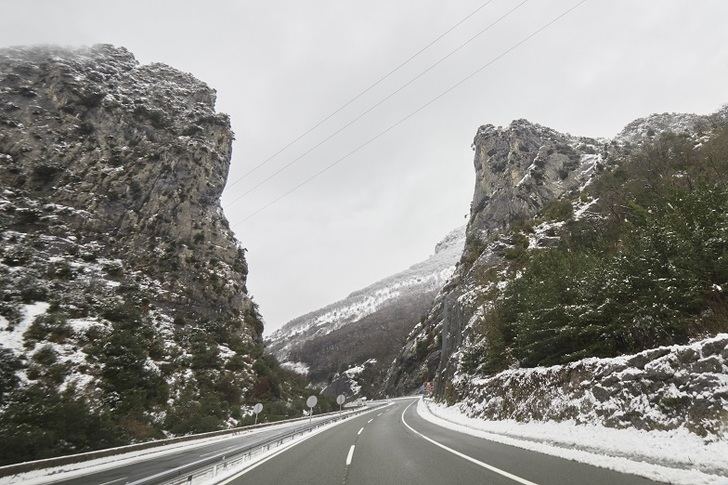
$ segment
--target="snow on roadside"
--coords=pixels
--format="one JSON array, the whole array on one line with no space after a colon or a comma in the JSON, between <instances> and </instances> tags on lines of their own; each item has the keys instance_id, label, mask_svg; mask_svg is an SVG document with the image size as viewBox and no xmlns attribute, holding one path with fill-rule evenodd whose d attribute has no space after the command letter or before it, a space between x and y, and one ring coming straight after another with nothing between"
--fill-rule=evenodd
<instances>
[{"instance_id":1,"label":"snow on roadside","mask_svg":"<svg viewBox=\"0 0 728 485\"><path fill-rule=\"evenodd\" d=\"M728 485L728 444L725 440L707 443L694 434L682 429L669 431L646 431L631 429L617 429L596 425L577 425L571 422L518 422L513 420L491 421L468 417L455 406L448 406L420 400L417 407L418 414L423 418L437 425L492 441L630 474L640 475L653 480L682 485Z\"/></svg>"}]
</instances>

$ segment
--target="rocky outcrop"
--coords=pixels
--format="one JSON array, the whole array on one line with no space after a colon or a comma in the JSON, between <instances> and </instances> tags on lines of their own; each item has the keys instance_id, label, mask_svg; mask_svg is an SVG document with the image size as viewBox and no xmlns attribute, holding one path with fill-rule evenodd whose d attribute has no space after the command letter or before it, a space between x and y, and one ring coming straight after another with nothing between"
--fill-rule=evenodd
<instances>
[{"instance_id":1,"label":"rocky outcrop","mask_svg":"<svg viewBox=\"0 0 728 485\"><path fill-rule=\"evenodd\" d=\"M205 390L215 399L215 417L205 427L219 427L234 414L254 381L252 352L261 346L262 323L246 289L247 266L243 249L236 241L218 202L228 174L233 136L228 117L215 111L215 91L194 77L162 64L140 65L126 49L102 45L90 48L66 49L47 47L0 49L0 296L0 344L20 362L14 383L21 388L43 385L83 397L94 408L126 414L138 424L125 426L134 440L163 430L177 432L195 428L177 413L179 405L198 406Z\"/></svg>"},{"instance_id":2,"label":"rocky outcrop","mask_svg":"<svg viewBox=\"0 0 728 485\"><path fill-rule=\"evenodd\" d=\"M127 263L164 282L167 304L188 317L218 317L223 309L243 313L249 306L245 286L247 270L242 250L236 243L218 204L227 177L233 136L227 116L214 112L215 91L191 76L160 64L140 66L129 52L104 46L80 51L41 49L6 50L2 54L2 122L4 126L0 146L7 226L21 224L33 229L33 221L53 228L64 223L69 229L101 236L113 251L123 256ZM30 207L11 210L11 202L25 197Z\"/></svg>"},{"instance_id":3,"label":"rocky outcrop","mask_svg":"<svg viewBox=\"0 0 728 485\"><path fill-rule=\"evenodd\" d=\"M604 141L594 139L573 137L523 120L516 120L505 129L488 125L480 127L474 139L476 183L467 231L469 238L486 241L494 232L504 229L517 221L533 217L547 202L583 185L597 168L602 158Z\"/></svg>"},{"instance_id":4,"label":"rocky outcrop","mask_svg":"<svg viewBox=\"0 0 728 485\"><path fill-rule=\"evenodd\" d=\"M477 345L488 346L489 313L502 291L518 275L518 260L523 251L558 244L559 230L568 218L573 220L588 216L594 202L584 191L607 170L618 165L643 143L652 140L661 133L689 134L696 147L706 140L706 133L727 119L728 107L712 115L657 114L631 122L618 136L611 140L572 136L522 120L516 120L506 127L483 126L478 129L473 144L474 151L475 185L463 254L451 279L438 294L428 315L410 334L404 347L387 372L386 393L401 394L413 391L427 381L434 381L437 395L442 396L460 364L465 348L478 353ZM561 219L560 210L566 211L567 218Z\"/></svg>"},{"instance_id":5,"label":"rocky outcrop","mask_svg":"<svg viewBox=\"0 0 728 485\"><path fill-rule=\"evenodd\" d=\"M344 299L291 321L272 334L266 341L267 348L288 366L305 373L313 382L351 395L361 393L370 397L381 394L383 375L411 329L428 311L436 294L452 273L454 266L462 251L464 240L464 227L452 232L436 245L435 252L430 258L396 274L355 292ZM367 363L365 372L347 376L351 369L357 369Z\"/></svg>"},{"instance_id":6,"label":"rocky outcrop","mask_svg":"<svg viewBox=\"0 0 728 485\"><path fill-rule=\"evenodd\" d=\"M467 328L477 310L487 299L496 281L493 277L512 242L501 238L512 225L532 218L549 202L586 184L601 167L604 157L604 141L558 133L554 130L519 119L505 128L486 125L479 128L473 143L476 180L463 254L451 279L437 296L433 307L423 322L414 328L403 350L388 371L386 387L388 393L397 394L410 391L444 373L451 377L457 363L452 359L467 335Z\"/></svg>"},{"instance_id":7,"label":"rocky outcrop","mask_svg":"<svg viewBox=\"0 0 728 485\"><path fill-rule=\"evenodd\" d=\"M377 365L378 361L373 358L352 366L340 373L336 373L322 389L321 394L335 399L338 395L343 395L349 397L359 397L380 396L382 392L381 385L382 366Z\"/></svg>"},{"instance_id":8,"label":"rocky outcrop","mask_svg":"<svg viewBox=\"0 0 728 485\"><path fill-rule=\"evenodd\" d=\"M617 428L632 428L646 430L669 430L683 428L702 436L724 437L728 428L728 335L724 334L684 346L661 347L633 355L606 359L587 359L567 365L510 370L488 377L474 380L456 379L454 384L461 389L463 399L458 406L470 416L491 420L513 419L519 421L567 421L596 424Z\"/></svg>"}]
</instances>

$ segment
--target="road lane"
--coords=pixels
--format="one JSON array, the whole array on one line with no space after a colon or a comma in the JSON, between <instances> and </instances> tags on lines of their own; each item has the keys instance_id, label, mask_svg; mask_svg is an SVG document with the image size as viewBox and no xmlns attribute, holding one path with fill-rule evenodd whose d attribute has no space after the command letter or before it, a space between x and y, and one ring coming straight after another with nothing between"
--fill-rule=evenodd
<instances>
[{"instance_id":1,"label":"road lane","mask_svg":"<svg viewBox=\"0 0 728 485\"><path fill-rule=\"evenodd\" d=\"M489 441L437 426L419 417L416 412L416 399L397 401L374 416L368 414L357 417L316 435L290 448L230 482L236 484L313 484L332 485L395 484L410 483L439 485L448 484L494 484L579 485L587 483L597 485L644 485L656 483L647 479ZM438 442L440 446L422 437Z\"/></svg>"},{"instance_id":2,"label":"road lane","mask_svg":"<svg viewBox=\"0 0 728 485\"><path fill-rule=\"evenodd\" d=\"M426 421L417 414L415 401L407 410L404 415L406 423L419 432L445 446L504 471L513 473L524 479L543 485L571 484L576 485L587 483L591 485L617 485L621 484L638 485L645 485L658 483L648 479L553 456L498 443L451 430Z\"/></svg>"},{"instance_id":3,"label":"road lane","mask_svg":"<svg viewBox=\"0 0 728 485\"><path fill-rule=\"evenodd\" d=\"M315 435L289 448L282 453L248 471L230 482L237 484L296 484L339 485L344 483L347 467L346 463L348 454L355 442L356 434L360 428L365 427L373 412L371 411L343 422L330 429ZM355 455L358 450L352 453L353 460L359 459ZM395 407L390 405L387 409Z\"/></svg>"},{"instance_id":4,"label":"road lane","mask_svg":"<svg viewBox=\"0 0 728 485\"><path fill-rule=\"evenodd\" d=\"M356 455L348 471L346 484L401 484L406 483L429 484L473 484L486 483L496 485L513 483L496 477L485 482L482 468L460 459L430 444L408 430L401 424L400 415L404 409L411 401L400 402L393 406L365 428L365 432L357 444Z\"/></svg>"}]
</instances>

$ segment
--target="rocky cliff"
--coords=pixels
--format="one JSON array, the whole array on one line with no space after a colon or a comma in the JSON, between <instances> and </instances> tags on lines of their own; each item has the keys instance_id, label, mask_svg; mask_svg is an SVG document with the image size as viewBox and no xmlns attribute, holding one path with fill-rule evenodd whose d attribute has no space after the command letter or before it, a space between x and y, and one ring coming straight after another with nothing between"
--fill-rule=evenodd
<instances>
[{"instance_id":1,"label":"rocky cliff","mask_svg":"<svg viewBox=\"0 0 728 485\"><path fill-rule=\"evenodd\" d=\"M31 435L53 433L49 420L65 420L63 413L76 414L77 429L52 451L41 451L35 456L223 426L240 417L240 405L257 380L253 367L261 348L262 325L256 307L247 294L245 251L235 239L218 202L228 174L233 136L227 116L215 111L215 91L192 76L161 64L140 65L126 49L102 45L78 50L44 47L0 49L0 356L2 360L2 409L10 429L3 429L4 441L18 445L8 456L33 456ZM33 402L36 416L24 415L23 402ZM27 438L18 437L20 422Z\"/></svg>"},{"instance_id":2,"label":"rocky cliff","mask_svg":"<svg viewBox=\"0 0 728 485\"><path fill-rule=\"evenodd\" d=\"M715 322L722 311L722 268L715 275L695 274L695 285L684 289L683 297L701 301L690 307L680 304L672 281L687 277L696 261L659 278L665 263L685 251L710 253L706 260L723 257L720 223L710 221L711 235L700 225L704 240L692 239L685 232L681 249L657 247L655 231L670 231L678 210L683 218L721 207L720 184L706 174L728 158L724 130L727 108L713 115L661 114L633 121L613 140L571 136L520 119L505 127L481 126L473 142L476 179L464 251L453 276L438 295L429 314L408 336L407 342L387 373L386 390L390 393L406 393L418 388L423 382L434 381L436 394L452 401L469 393L466 382L509 368L568 362L591 356L608 357L664 344L680 343L726 328ZM710 193L689 207L677 208L697 186ZM620 269L630 265L630 274L619 274ZM655 261L655 269L645 266L645 260ZM451 386L455 376L460 387Z\"/></svg>"},{"instance_id":3,"label":"rocky cliff","mask_svg":"<svg viewBox=\"0 0 728 485\"><path fill-rule=\"evenodd\" d=\"M438 295L428 316L410 334L404 349L390 369L387 378L387 391L393 393L411 391L426 381L432 380L440 372L453 373L451 357L459 348L467 331L465 327L488 297L493 285L482 281L487 278L485 274L495 272L503 260L510 241L497 237L514 224L532 218L549 202L586 184L603 163L603 140L572 136L523 120L516 120L506 128L487 125L478 128L473 144L476 179L469 221L467 225L464 251L452 278Z\"/></svg>"},{"instance_id":4,"label":"rocky cliff","mask_svg":"<svg viewBox=\"0 0 728 485\"><path fill-rule=\"evenodd\" d=\"M411 329L425 314L432 305L433 298L450 276L462 251L464 240L464 227L450 233L436 245L434 254L424 261L416 264L404 271L391 276L353 293L344 299L291 321L272 334L266 341L269 350L289 367L307 375L314 382L325 387L325 392L334 395L338 394L375 396L381 393L383 375Z\"/></svg>"}]
</instances>

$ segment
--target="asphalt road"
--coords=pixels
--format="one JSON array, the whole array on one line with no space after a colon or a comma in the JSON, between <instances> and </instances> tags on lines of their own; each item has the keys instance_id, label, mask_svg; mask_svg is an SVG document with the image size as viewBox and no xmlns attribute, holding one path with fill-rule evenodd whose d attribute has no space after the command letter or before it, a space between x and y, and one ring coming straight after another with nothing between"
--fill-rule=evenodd
<instances>
[{"instance_id":1,"label":"asphalt road","mask_svg":"<svg viewBox=\"0 0 728 485\"><path fill-rule=\"evenodd\" d=\"M128 463L120 463L113 468L94 472L72 479L54 481L52 476L48 476L48 483L59 484L88 485L121 485L145 478L201 460L218 455L231 453L236 449L258 443L264 443L274 436L289 432L297 428L304 428L308 426L308 420L294 422L256 429L233 437L216 440L196 447L181 447L178 451L162 454L149 454L145 460ZM313 421L329 418L326 417L318 418L314 417Z\"/></svg>"},{"instance_id":2,"label":"asphalt road","mask_svg":"<svg viewBox=\"0 0 728 485\"><path fill-rule=\"evenodd\" d=\"M416 399L395 401L393 405L367 413L339 424L248 468L248 471L229 482L233 484L278 485L287 484L345 485L416 484L421 485L470 484L607 485L630 484L638 485L657 483L647 479L505 445L453 431L433 424L420 418L416 411ZM445 449L431 442L427 438L449 448Z\"/></svg>"}]
</instances>

